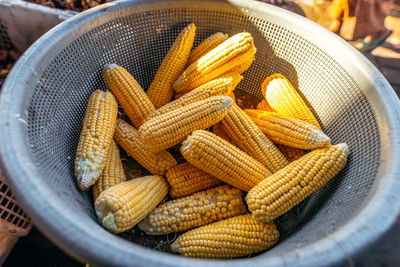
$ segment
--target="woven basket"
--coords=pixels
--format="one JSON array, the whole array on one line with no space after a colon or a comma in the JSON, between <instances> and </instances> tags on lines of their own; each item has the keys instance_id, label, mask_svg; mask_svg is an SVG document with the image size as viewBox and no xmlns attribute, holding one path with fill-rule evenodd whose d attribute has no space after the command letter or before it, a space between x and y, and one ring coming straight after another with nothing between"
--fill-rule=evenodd
<instances>
[{"instance_id":1,"label":"woven basket","mask_svg":"<svg viewBox=\"0 0 400 267\"><path fill-rule=\"evenodd\" d=\"M32 226L30 220L25 213L18 202L15 200L14 195L11 191L9 187L1 173L0 174L0 265L4 262L10 252L17 241L19 237L27 235Z\"/></svg>"}]
</instances>

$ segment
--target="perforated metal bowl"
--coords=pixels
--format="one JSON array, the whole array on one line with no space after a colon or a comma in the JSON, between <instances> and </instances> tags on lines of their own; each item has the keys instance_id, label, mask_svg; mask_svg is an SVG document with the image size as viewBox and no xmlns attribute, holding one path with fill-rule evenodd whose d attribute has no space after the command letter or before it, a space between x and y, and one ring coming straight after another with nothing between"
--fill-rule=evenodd
<instances>
[{"instance_id":1,"label":"perforated metal bowl","mask_svg":"<svg viewBox=\"0 0 400 267\"><path fill-rule=\"evenodd\" d=\"M339 264L354 256L384 233L394 221L400 209L400 175L399 101L389 84L370 62L345 42L309 20L276 7L257 2L236 0L227 2L219 1L125 1L111 4L85 12L62 23L40 39L26 52L13 69L2 89L0 115L0 147L2 167L16 195L41 231L66 252L80 260L103 265L182 266L186 265L207 266L230 265L279 266L283 265L306 266ZM261 99L260 86L265 76L281 71L300 90L333 143L346 142L351 151L347 167L332 181L279 221L283 235L278 245L267 252L249 258L221 261L190 259L157 250L165 245L165 241L152 239L136 234L128 241L107 232L97 222L90 195L78 189L73 176L74 155L87 99L93 90L106 88L100 71L106 63L116 63L126 67L144 88L148 87L157 68L177 34L190 21L197 25L196 43L210 34L220 31L232 34L245 30L253 34L257 49L256 60L237 89L254 99Z\"/></svg>"}]
</instances>

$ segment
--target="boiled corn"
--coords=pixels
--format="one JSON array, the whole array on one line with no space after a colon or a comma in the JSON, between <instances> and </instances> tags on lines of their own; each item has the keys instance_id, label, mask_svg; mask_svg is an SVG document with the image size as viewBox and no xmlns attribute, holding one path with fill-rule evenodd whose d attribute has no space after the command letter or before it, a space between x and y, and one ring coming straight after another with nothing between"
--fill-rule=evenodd
<instances>
[{"instance_id":1,"label":"boiled corn","mask_svg":"<svg viewBox=\"0 0 400 267\"><path fill-rule=\"evenodd\" d=\"M119 233L130 229L148 215L166 196L168 191L168 185L164 178L160 176L143 176L145 177L136 178L132 180L115 185L102 192L95 201L95 209L99 220L104 228L113 233Z\"/></svg>"},{"instance_id":2,"label":"boiled corn","mask_svg":"<svg viewBox=\"0 0 400 267\"><path fill-rule=\"evenodd\" d=\"M229 137L232 138L235 144L244 151L264 165L267 169L273 173L287 165L289 163L283 155L261 130L260 130L243 110L238 106L235 103L221 122L222 127Z\"/></svg>"},{"instance_id":3,"label":"boiled corn","mask_svg":"<svg viewBox=\"0 0 400 267\"><path fill-rule=\"evenodd\" d=\"M346 163L349 152L348 146L344 143L314 150L280 170L258 184L249 191L245 199L254 219L259 222L266 223L274 219L287 212L325 184L342 170Z\"/></svg>"},{"instance_id":4,"label":"boiled corn","mask_svg":"<svg viewBox=\"0 0 400 267\"><path fill-rule=\"evenodd\" d=\"M210 36L205 39L191 52L187 61L188 66L197 60L210 51L229 38L229 35L221 32L218 32Z\"/></svg>"},{"instance_id":5,"label":"boiled corn","mask_svg":"<svg viewBox=\"0 0 400 267\"><path fill-rule=\"evenodd\" d=\"M229 71L228 70L227 74L236 73L241 74L248 70L254 61L255 59L255 54L253 54L253 55L247 58L237 66L233 68Z\"/></svg>"},{"instance_id":6,"label":"boiled corn","mask_svg":"<svg viewBox=\"0 0 400 267\"><path fill-rule=\"evenodd\" d=\"M232 144L235 145L235 144L232 138L226 133L221 124L221 122L216 123L218 124L213 125L213 133L218 136L222 138Z\"/></svg>"},{"instance_id":7,"label":"boiled corn","mask_svg":"<svg viewBox=\"0 0 400 267\"><path fill-rule=\"evenodd\" d=\"M275 112L270 106L266 100L264 98L262 101L258 103L256 108L259 110L262 110L270 112Z\"/></svg>"},{"instance_id":8,"label":"boiled corn","mask_svg":"<svg viewBox=\"0 0 400 267\"><path fill-rule=\"evenodd\" d=\"M137 128L144 122L147 115L155 111L155 107L142 88L130 73L124 68L115 64L107 64L103 69L103 76L108 86L113 93L117 99L122 108L129 118L132 124Z\"/></svg>"},{"instance_id":9,"label":"boiled corn","mask_svg":"<svg viewBox=\"0 0 400 267\"><path fill-rule=\"evenodd\" d=\"M215 186L220 184L221 181L209 174L186 162L170 168L167 172L166 175L167 180L170 185L169 195L174 198L186 196Z\"/></svg>"},{"instance_id":10,"label":"boiled corn","mask_svg":"<svg viewBox=\"0 0 400 267\"><path fill-rule=\"evenodd\" d=\"M160 205L154 210L142 221L139 224L140 229L151 235L160 235L175 232L185 231L197 227L227 218L242 214L246 211L242 198L242 193L239 189L233 188L227 185L224 185L219 187L196 193L186 197L170 201Z\"/></svg>"},{"instance_id":11,"label":"boiled corn","mask_svg":"<svg viewBox=\"0 0 400 267\"><path fill-rule=\"evenodd\" d=\"M148 120L139 129L140 136L146 150L154 152L160 151L171 147L182 142L192 131L200 129L207 129L224 118L232 104L232 98L225 96L215 96L188 105L174 110Z\"/></svg>"},{"instance_id":12,"label":"boiled corn","mask_svg":"<svg viewBox=\"0 0 400 267\"><path fill-rule=\"evenodd\" d=\"M230 95L237 85L243 78L240 74L234 73L236 74L227 75L211 81L204 84L189 92L185 94L181 97L159 108L154 112L149 115L146 119L147 120L152 118L166 113L171 111L188 105L198 101L206 99L213 96L224 96Z\"/></svg>"},{"instance_id":13,"label":"boiled corn","mask_svg":"<svg viewBox=\"0 0 400 267\"><path fill-rule=\"evenodd\" d=\"M301 120L280 115L275 113L252 109L245 110L245 112L260 129L275 143L297 148L310 150L327 146L330 144L331 139L318 128Z\"/></svg>"},{"instance_id":14,"label":"boiled corn","mask_svg":"<svg viewBox=\"0 0 400 267\"><path fill-rule=\"evenodd\" d=\"M118 147L114 140L112 140L111 148L109 154L109 155L102 173L99 178L93 186L93 191L94 201L100 193L116 184L126 181L126 178L123 167L120 157L120 152Z\"/></svg>"},{"instance_id":15,"label":"boiled corn","mask_svg":"<svg viewBox=\"0 0 400 267\"><path fill-rule=\"evenodd\" d=\"M84 119L83 120L81 133L76 153L75 164L75 175L77 179L79 187L83 190L85 190L95 183L100 176L104 168L110 150L116 122L118 109L118 105L116 100L111 92L107 92L95 90L89 98Z\"/></svg>"},{"instance_id":16,"label":"boiled corn","mask_svg":"<svg viewBox=\"0 0 400 267\"><path fill-rule=\"evenodd\" d=\"M273 221L266 224L257 222L248 214L227 219L192 230L181 235L171 245L172 252L179 253L185 256L191 257L217 259L226 259L244 256L263 251L269 249L278 241L279 233Z\"/></svg>"},{"instance_id":17,"label":"boiled corn","mask_svg":"<svg viewBox=\"0 0 400 267\"><path fill-rule=\"evenodd\" d=\"M176 161L170 153L166 151L161 151L157 153L147 152L149 151L145 150L139 134L137 130L126 122L118 118L115 131L114 138L119 145L132 157L140 164L146 169L153 174L158 175L164 175L168 169L176 165L177 163Z\"/></svg>"},{"instance_id":18,"label":"boiled corn","mask_svg":"<svg viewBox=\"0 0 400 267\"><path fill-rule=\"evenodd\" d=\"M228 95L232 98L233 102L233 103L237 104L236 100L236 96L235 96L234 92L232 92Z\"/></svg>"},{"instance_id":19,"label":"boiled corn","mask_svg":"<svg viewBox=\"0 0 400 267\"><path fill-rule=\"evenodd\" d=\"M279 144L276 144L277 147L288 160L290 162L291 162L300 158L306 154L305 150L297 148L295 148Z\"/></svg>"},{"instance_id":20,"label":"boiled corn","mask_svg":"<svg viewBox=\"0 0 400 267\"><path fill-rule=\"evenodd\" d=\"M181 31L179 35L169 50L166 56L163 60L160 67L156 73L154 78L147 92L148 97L156 108L158 108L168 103L172 98L174 90L172 89L172 85L183 71L190 53L194 41L196 26L192 23L191 23Z\"/></svg>"},{"instance_id":21,"label":"boiled corn","mask_svg":"<svg viewBox=\"0 0 400 267\"><path fill-rule=\"evenodd\" d=\"M188 162L202 170L231 185L244 191L248 191L265 178L271 175L271 172L269 171L259 162L227 141L210 132L202 130L196 130L182 143L181 149L181 153Z\"/></svg>"},{"instance_id":22,"label":"boiled corn","mask_svg":"<svg viewBox=\"0 0 400 267\"><path fill-rule=\"evenodd\" d=\"M224 74L241 65L251 58L253 58L256 51L251 34L246 32L239 33L231 37L194 62L188 67L184 71L179 77L174 84L173 87L176 92L181 92L190 90L199 86Z\"/></svg>"},{"instance_id":23,"label":"boiled corn","mask_svg":"<svg viewBox=\"0 0 400 267\"><path fill-rule=\"evenodd\" d=\"M268 102L272 109L275 110L278 114L298 119L309 123L320 129L321 127L311 111L293 86L286 77L281 74L277 73L270 76L265 79L262 85L262 92L265 98Z\"/></svg>"}]
</instances>

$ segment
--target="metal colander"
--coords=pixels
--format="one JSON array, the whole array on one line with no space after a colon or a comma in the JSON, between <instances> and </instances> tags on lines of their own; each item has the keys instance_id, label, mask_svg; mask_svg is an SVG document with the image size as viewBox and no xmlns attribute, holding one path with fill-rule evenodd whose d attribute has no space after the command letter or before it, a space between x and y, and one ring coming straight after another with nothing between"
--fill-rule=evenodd
<instances>
[{"instance_id":1,"label":"metal colander","mask_svg":"<svg viewBox=\"0 0 400 267\"><path fill-rule=\"evenodd\" d=\"M305 266L337 264L345 262L381 236L395 220L399 210L400 174L399 101L390 85L369 61L344 41L309 20L279 8L254 1L179 1L128 1L114 2L80 14L57 26L35 43L22 57L9 75L2 92L0 111L0 145L2 165L15 193L38 227L56 244L77 259L101 265L174 266L216 266L222 264L237 266L250 265L275 266L286 265ZM252 33L257 49L256 59L238 88L237 94L244 104L249 106L261 100L260 86L265 77L276 72L282 73L299 89L333 143L346 142L352 150L347 166L337 177L278 221L282 234L279 244L269 251L249 258L221 261L189 259L162 251L175 235L157 239L144 236L136 227L134 233L115 236L104 230L97 222L90 194L79 190L73 176L74 157L88 96L96 89L107 89L100 72L106 63L115 63L126 67L144 88L148 87L160 63L179 31L191 21L197 25L196 45L209 34L221 31L231 35L244 30Z\"/></svg>"}]
</instances>

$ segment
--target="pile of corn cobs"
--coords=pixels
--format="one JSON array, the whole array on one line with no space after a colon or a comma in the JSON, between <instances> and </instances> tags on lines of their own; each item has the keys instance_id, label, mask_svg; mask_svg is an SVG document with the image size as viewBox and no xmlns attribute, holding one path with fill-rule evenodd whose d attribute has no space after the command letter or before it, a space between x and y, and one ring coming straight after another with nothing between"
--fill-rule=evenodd
<instances>
[{"instance_id":1,"label":"pile of corn cobs","mask_svg":"<svg viewBox=\"0 0 400 267\"><path fill-rule=\"evenodd\" d=\"M129 72L121 66L109 64L104 67L103 76L110 91L95 91L89 99L76 155L75 172L80 189L86 190L93 185L96 212L101 225L111 232L118 233L129 230L136 224L149 235L163 235L173 232L185 232L172 243L171 250L186 256L208 258L230 258L244 256L266 250L277 242L279 235L273 220L288 211L335 176L345 165L349 151L346 144L330 145L331 139L323 133L318 122L296 90L284 76L277 74L267 77L261 87L265 99L254 109L243 110L235 102L234 90L243 78L242 74L248 69L255 59L256 48L250 33L242 32L230 37L222 33L217 33L207 38L192 51L196 28L193 23L182 30L162 62L146 93ZM117 144L152 174L126 181ZM172 154L165 149L180 145L180 152L187 162L178 165ZM117 117L118 104L122 107L130 122ZM160 204L169 192L173 200Z\"/></svg>"}]
</instances>

